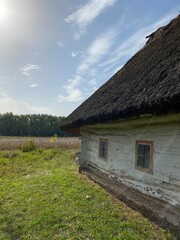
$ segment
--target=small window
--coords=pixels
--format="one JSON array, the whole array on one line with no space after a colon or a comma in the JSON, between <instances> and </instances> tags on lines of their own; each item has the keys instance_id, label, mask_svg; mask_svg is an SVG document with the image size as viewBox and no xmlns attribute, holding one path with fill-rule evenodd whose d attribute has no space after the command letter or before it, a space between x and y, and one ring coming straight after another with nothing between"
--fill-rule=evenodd
<instances>
[{"instance_id":1,"label":"small window","mask_svg":"<svg viewBox=\"0 0 180 240\"><path fill-rule=\"evenodd\" d=\"M99 142L99 158L104 159L102 160L107 160L108 158L108 140L106 139L100 139Z\"/></svg>"},{"instance_id":2,"label":"small window","mask_svg":"<svg viewBox=\"0 0 180 240\"><path fill-rule=\"evenodd\" d=\"M153 142L151 141L136 141L136 169L140 170L145 172L152 173L153 169Z\"/></svg>"}]
</instances>

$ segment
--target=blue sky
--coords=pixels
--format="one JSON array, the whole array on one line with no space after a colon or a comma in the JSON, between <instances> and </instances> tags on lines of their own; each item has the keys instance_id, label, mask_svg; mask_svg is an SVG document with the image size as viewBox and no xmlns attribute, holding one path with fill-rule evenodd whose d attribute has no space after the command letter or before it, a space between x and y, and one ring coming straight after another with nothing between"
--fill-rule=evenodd
<instances>
[{"instance_id":1,"label":"blue sky","mask_svg":"<svg viewBox=\"0 0 180 240\"><path fill-rule=\"evenodd\" d=\"M172 19L178 15L180 7L180 0L64 0L0 0L0 113L11 112L15 114L43 113L61 116L66 116L70 113L104 83L132 57L147 41L146 36L158 28L166 24Z\"/></svg>"}]
</instances>

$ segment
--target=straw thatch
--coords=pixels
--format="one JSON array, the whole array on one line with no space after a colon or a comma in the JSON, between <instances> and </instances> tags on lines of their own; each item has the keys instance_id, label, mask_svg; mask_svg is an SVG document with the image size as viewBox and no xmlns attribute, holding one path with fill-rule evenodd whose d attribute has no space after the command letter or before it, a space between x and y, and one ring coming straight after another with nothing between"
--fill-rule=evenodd
<instances>
[{"instance_id":1,"label":"straw thatch","mask_svg":"<svg viewBox=\"0 0 180 240\"><path fill-rule=\"evenodd\" d=\"M63 129L77 129L84 125L89 124L101 123L109 121L139 116L143 114L151 114L155 115L166 114L170 112L180 112L180 15L179 15L167 25L160 28L150 35L146 45L129 60L121 70L119 71L108 81L74 111L69 115L63 125Z\"/></svg>"}]
</instances>

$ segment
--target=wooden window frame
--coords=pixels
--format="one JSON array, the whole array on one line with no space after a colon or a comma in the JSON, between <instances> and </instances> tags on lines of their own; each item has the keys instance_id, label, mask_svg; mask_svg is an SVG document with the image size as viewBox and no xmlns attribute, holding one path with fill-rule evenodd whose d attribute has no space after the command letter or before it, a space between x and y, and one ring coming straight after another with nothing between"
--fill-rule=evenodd
<instances>
[{"instance_id":1,"label":"wooden window frame","mask_svg":"<svg viewBox=\"0 0 180 240\"><path fill-rule=\"evenodd\" d=\"M153 152L154 150L153 141L141 140L137 140L135 144L135 169L151 174L153 174ZM139 144L146 145L150 145L150 164L149 168L144 168L140 166L137 165L138 157L138 146Z\"/></svg>"},{"instance_id":2,"label":"wooden window frame","mask_svg":"<svg viewBox=\"0 0 180 240\"><path fill-rule=\"evenodd\" d=\"M100 138L99 141L98 154L98 158L105 161L108 161L108 139L106 139ZM100 156L100 142L106 142L107 143L107 147L106 156L104 157Z\"/></svg>"}]
</instances>

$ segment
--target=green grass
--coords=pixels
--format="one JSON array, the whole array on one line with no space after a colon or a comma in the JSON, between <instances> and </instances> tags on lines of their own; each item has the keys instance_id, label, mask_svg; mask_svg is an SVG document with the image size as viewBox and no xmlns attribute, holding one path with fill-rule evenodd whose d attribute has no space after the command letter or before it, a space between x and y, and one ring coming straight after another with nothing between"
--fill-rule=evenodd
<instances>
[{"instance_id":1,"label":"green grass","mask_svg":"<svg viewBox=\"0 0 180 240\"><path fill-rule=\"evenodd\" d=\"M28 153L23 153L19 151L0 151L0 240L20 240L24 239L41 240L47 239L51 240L55 239L100 240L116 240L120 239L124 240L143 239L175 239L171 234L166 232L137 213L129 208L124 204L118 201L101 188L90 181L85 176L77 174L77 167L74 162L74 155L76 150L66 150L51 149L47 150L40 150Z\"/></svg>"}]
</instances>

